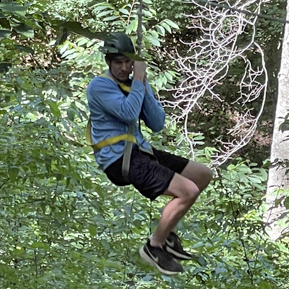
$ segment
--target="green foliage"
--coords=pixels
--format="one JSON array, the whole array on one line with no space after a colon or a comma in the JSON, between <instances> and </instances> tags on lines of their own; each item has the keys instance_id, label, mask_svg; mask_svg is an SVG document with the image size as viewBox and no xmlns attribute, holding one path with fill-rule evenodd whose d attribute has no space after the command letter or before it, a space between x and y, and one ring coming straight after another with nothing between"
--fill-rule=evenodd
<instances>
[{"instance_id":1,"label":"green foliage","mask_svg":"<svg viewBox=\"0 0 289 289\"><path fill-rule=\"evenodd\" d=\"M1 162L5 163L1 181L1 201L2 227L5 233L1 241L1 288L8 288L12 284L17 288L130 288L204 288L220 288L218 284L224 284L222 288L231 288L235 284L241 288L276 288L285 276L288 269L284 259L288 256L288 248L284 243L274 244L268 240L262 229L262 209L260 196L264 190L266 181L266 171L248 163L238 161L236 165L231 165L218 171L214 182L179 226L185 246L194 252L194 260L184 264L186 271L183 275L173 278L162 276L140 261L138 255L138 248L145 240L149 233L149 227L154 228L159 217L159 212L165 203L164 198L151 204L130 187L125 189L117 188L109 183L104 175L98 170L93 160L84 148L73 146L65 141L64 131L58 119L60 110L63 120L69 121L60 105L53 113L49 105L39 104L37 111L42 110L43 118L48 115L57 125L29 116L29 120L20 122L17 117L20 113L20 108L13 107L4 117L10 125L5 132L5 139L9 141L0 145L5 149ZM177 128L168 125L164 133L168 138L162 144L166 150L172 151L172 146L182 136ZM183 155L187 153L185 147L175 146L174 153ZM20 107L24 116L28 109L33 114L33 105ZM204 151L197 151L198 160L204 160ZM153 136L152 141L157 147L159 139ZM151 208L151 220L147 217Z\"/></svg>"},{"instance_id":2,"label":"green foliage","mask_svg":"<svg viewBox=\"0 0 289 289\"><path fill-rule=\"evenodd\" d=\"M19 45L19 41L34 37L34 32L33 27L39 26L32 17L27 16L28 7L21 5L14 1L4 2L0 3L0 66L0 72L6 72L12 64L12 62L16 61L20 54L24 52L27 53L34 53L33 49L24 45Z\"/></svg>"},{"instance_id":3,"label":"green foliage","mask_svg":"<svg viewBox=\"0 0 289 289\"><path fill-rule=\"evenodd\" d=\"M264 50L266 62L266 66L268 71L269 78L268 85L268 102L272 101L276 102L277 89L277 80L276 76L278 73L280 68L281 52L281 45L283 36L284 24L279 22L270 21L263 19L259 19L258 24L257 34L258 40ZM261 13L269 16L276 17L282 19L286 19L286 1L282 0L277 0L273 2L267 2L262 5L262 9ZM269 116L273 118L275 116L271 115Z\"/></svg>"},{"instance_id":4,"label":"green foliage","mask_svg":"<svg viewBox=\"0 0 289 289\"><path fill-rule=\"evenodd\" d=\"M97 74L99 71L99 62L101 64L102 56L98 51L100 40L104 39L107 32L116 31L125 31L132 39L135 44L137 37L138 15L138 3L129 1L110 1L109 3L100 1L77 1L77 3L72 2L63 9L58 9L63 6L64 1L55 1L55 5L50 8L50 12L53 16L61 21L53 21L53 23L58 23L58 27L67 27L67 29L61 29L57 43L63 44L66 49L62 48L61 52L65 50L64 58L69 59L73 59ZM167 18L158 18L157 11L151 8L144 8L143 27L142 55L150 65L151 70L148 73L148 77L156 91L162 88L171 86L177 75L173 70L169 69L163 72L155 61L163 58L158 52L163 40L168 33L172 33L173 29L178 29L178 24ZM92 39L94 34L95 40L85 44L85 39L75 39L74 35L68 37L67 31L73 31L82 36ZM82 19L82 27L90 27L88 28L81 28L80 23L76 22L64 22L62 14L65 13L66 19L72 21L78 21ZM82 7L87 4L85 11L80 9L77 13L72 13L78 6ZM75 47L74 43L80 41L82 52L80 53L79 48ZM63 40L68 39L68 45ZM99 31L95 33L88 32L88 31ZM72 27L77 27L77 31ZM158 78L153 77L158 74ZM100 68L103 68L103 62ZM153 21L154 25L150 25Z\"/></svg>"},{"instance_id":5,"label":"green foliage","mask_svg":"<svg viewBox=\"0 0 289 289\"><path fill-rule=\"evenodd\" d=\"M284 123L283 121L279 128L282 132L289 131L289 113L285 116L284 121Z\"/></svg>"},{"instance_id":6,"label":"green foliage","mask_svg":"<svg viewBox=\"0 0 289 289\"><path fill-rule=\"evenodd\" d=\"M118 188L111 184L95 163L91 150L85 146L84 134L88 111L86 106L85 89L90 79L105 68L102 56L98 51L100 40L89 36L97 32L126 29L136 40L137 6L129 1L82 1L38 1L34 3L6 1L0 3L0 61L0 126L2 134L0 141L0 207L2 236L0 242L0 288L28 289L37 288L98 288L184 288L288 288L288 243L272 243L265 234L262 221L263 209L263 197L267 178L265 169L243 159L234 159L231 164L215 170L215 178L207 191L202 194L194 207L179 225L179 230L184 246L194 254L193 260L183 264L187 272L175 277L163 276L140 260L138 250L157 223L161 209L168 199L162 198L152 204L131 187ZM149 78L157 93L165 84L169 87L178 75L171 69L165 70L155 61L161 59L158 48L180 25L171 20L174 12L178 20L183 7L171 1L144 1L147 5L144 20L144 55L150 62ZM142 131L154 146L190 158L191 152L177 123L171 123L168 116L166 127L161 134L152 134L146 128ZM215 148L205 146L203 135L197 131L188 135L195 140L194 159L207 164ZM13 38L10 33L16 20L18 27ZM63 41L64 26L70 33ZM177 10L166 11L167 6ZM286 207L289 200L284 199Z\"/></svg>"}]
</instances>

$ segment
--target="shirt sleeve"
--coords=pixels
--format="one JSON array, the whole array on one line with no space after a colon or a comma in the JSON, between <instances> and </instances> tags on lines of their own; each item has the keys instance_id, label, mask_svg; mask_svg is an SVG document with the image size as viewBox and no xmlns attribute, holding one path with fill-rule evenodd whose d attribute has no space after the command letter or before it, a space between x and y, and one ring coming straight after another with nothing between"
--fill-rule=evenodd
<instances>
[{"instance_id":1,"label":"shirt sleeve","mask_svg":"<svg viewBox=\"0 0 289 289\"><path fill-rule=\"evenodd\" d=\"M92 106L96 105L100 107L103 111L112 115L119 119L128 124L133 124L138 120L142 107L144 99L145 92L145 88L143 82L133 79L130 92L127 97L123 94L114 81L108 78L102 77L96 77L95 82L90 85L87 90L88 99Z\"/></svg>"},{"instance_id":2,"label":"shirt sleeve","mask_svg":"<svg viewBox=\"0 0 289 289\"><path fill-rule=\"evenodd\" d=\"M165 122L165 113L160 102L156 100L153 92L148 82L146 84L145 96L144 99L142 112L141 117L144 121L146 125L147 126L155 132L157 132L163 129Z\"/></svg>"}]
</instances>

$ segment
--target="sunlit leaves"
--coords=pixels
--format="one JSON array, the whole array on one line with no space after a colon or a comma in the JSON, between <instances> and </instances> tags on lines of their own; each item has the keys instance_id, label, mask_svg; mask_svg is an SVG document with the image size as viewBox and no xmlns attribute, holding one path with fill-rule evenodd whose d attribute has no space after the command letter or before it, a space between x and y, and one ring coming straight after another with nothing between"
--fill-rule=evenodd
<instances>
[{"instance_id":1,"label":"sunlit leaves","mask_svg":"<svg viewBox=\"0 0 289 289\"><path fill-rule=\"evenodd\" d=\"M265 169L247 161L234 158L230 166L224 166L215 171L215 178L208 190L202 193L196 204L179 225L178 230L186 249L193 253L193 261L183 262L186 272L180 276L172 277L161 276L157 271L140 261L138 250L158 223L161 210L169 199L163 197L152 203L140 195L132 186L119 188L111 184L95 163L92 150L85 146L85 129L88 113L85 91L89 80L106 68L102 54L97 51L101 41L92 33L108 29L128 32L136 40L137 19L136 15L137 7L128 1L93 2L92 6L87 5L88 1L56 1L49 11L61 6L61 15L53 12L54 17L63 21L57 22L53 28L68 25L62 32L71 32L55 50L55 54L59 59L51 59L51 65L44 66L40 60L55 43L56 34L51 42L46 42L35 32L31 47L27 43L27 35L17 35L24 42L14 43L12 39L5 39L5 55L17 55L10 58L14 65L0 80L1 95L0 122L1 131L0 178L0 209L2 233L0 243L0 287L20 289L43 288L83 289L92 288L163 288L212 288L252 288L252 280L255 288L274 288L275 284L285 289L288 283L282 281L289 269L286 262L289 254L287 244L270 242L263 232L261 199L266 183L267 175ZM158 18L159 14L150 7L154 1L144 0L149 5L144 22L143 52L149 62L148 78L156 92L173 84L178 75L171 67L163 70L153 61L168 34L179 27L167 17ZM154 146L179 155L191 158L188 145L185 141L184 132L168 117L166 127L160 134L154 134L142 127L143 134ZM196 143L194 155L197 161L209 163L212 153L216 153L216 147L204 147L204 136L193 128L188 134ZM9 67L9 62L3 58L0 68L4 73ZM248 261L253 269L253 279L248 273ZM40 11L44 7L46 2L38 1ZM288 209L288 197L281 200ZM164 15L169 4L161 9ZM32 63L28 61L34 50ZM24 61L15 53L22 53ZM244 260L246 250L249 261Z\"/></svg>"},{"instance_id":2,"label":"sunlit leaves","mask_svg":"<svg viewBox=\"0 0 289 289\"><path fill-rule=\"evenodd\" d=\"M131 32L136 32L137 30L138 25L138 21L136 17L135 19L132 19L129 24L130 25L127 25L126 29L126 33L129 34L133 33Z\"/></svg>"},{"instance_id":3,"label":"sunlit leaves","mask_svg":"<svg viewBox=\"0 0 289 289\"><path fill-rule=\"evenodd\" d=\"M150 44L156 46L160 47L161 45L161 44L157 36L152 34L151 35L147 35L144 37L148 40Z\"/></svg>"},{"instance_id":4,"label":"sunlit leaves","mask_svg":"<svg viewBox=\"0 0 289 289\"><path fill-rule=\"evenodd\" d=\"M54 115L57 117L61 117L61 113L58 107L57 103L51 101L47 101L47 103L49 106L51 110L51 111L53 114Z\"/></svg>"},{"instance_id":5,"label":"sunlit leaves","mask_svg":"<svg viewBox=\"0 0 289 289\"><path fill-rule=\"evenodd\" d=\"M165 36L165 31L164 27L160 25L156 25L157 32L162 36Z\"/></svg>"}]
</instances>

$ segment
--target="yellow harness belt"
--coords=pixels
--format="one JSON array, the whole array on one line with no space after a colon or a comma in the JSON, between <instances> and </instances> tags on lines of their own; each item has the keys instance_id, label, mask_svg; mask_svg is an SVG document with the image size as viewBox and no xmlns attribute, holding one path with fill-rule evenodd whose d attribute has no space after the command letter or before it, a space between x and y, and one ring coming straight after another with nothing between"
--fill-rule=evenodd
<instances>
[{"instance_id":1,"label":"yellow harness belt","mask_svg":"<svg viewBox=\"0 0 289 289\"><path fill-rule=\"evenodd\" d=\"M132 134L124 134L108 138L95 144L92 143L91 132L91 119L89 118L86 129L86 140L89 145L95 150L99 150L104 147L110 145L114 144L120 141L129 141L134 143L138 143L137 142L135 138Z\"/></svg>"}]
</instances>

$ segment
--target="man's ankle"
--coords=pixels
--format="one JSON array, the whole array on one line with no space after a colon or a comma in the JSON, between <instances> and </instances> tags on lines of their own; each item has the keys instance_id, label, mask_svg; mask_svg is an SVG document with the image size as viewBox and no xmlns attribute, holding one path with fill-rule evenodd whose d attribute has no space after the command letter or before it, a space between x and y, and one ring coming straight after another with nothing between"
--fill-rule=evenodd
<instances>
[{"instance_id":1,"label":"man's ankle","mask_svg":"<svg viewBox=\"0 0 289 289\"><path fill-rule=\"evenodd\" d=\"M154 247L158 247L162 248L165 243L159 242L158 241L154 239L153 235L152 234L149 238L150 242L150 246Z\"/></svg>"}]
</instances>

